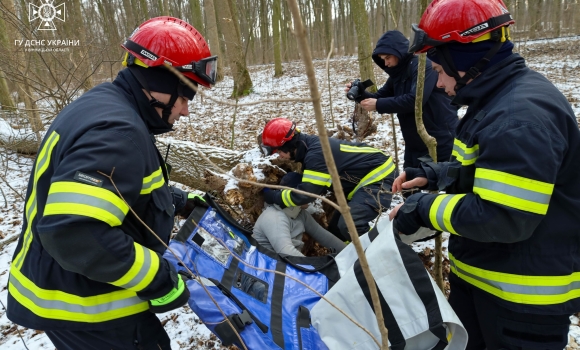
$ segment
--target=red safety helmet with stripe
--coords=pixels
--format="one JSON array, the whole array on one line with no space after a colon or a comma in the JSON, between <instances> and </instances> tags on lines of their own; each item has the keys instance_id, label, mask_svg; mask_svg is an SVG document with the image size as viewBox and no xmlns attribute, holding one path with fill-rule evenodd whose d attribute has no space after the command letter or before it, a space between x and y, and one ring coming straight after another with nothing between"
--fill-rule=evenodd
<instances>
[{"instance_id":1,"label":"red safety helmet with stripe","mask_svg":"<svg viewBox=\"0 0 580 350\"><path fill-rule=\"evenodd\" d=\"M279 148L294 137L296 130L296 123L285 118L274 118L265 125L262 135L262 150L266 156L275 152L277 148Z\"/></svg>"},{"instance_id":2,"label":"red safety helmet with stripe","mask_svg":"<svg viewBox=\"0 0 580 350\"><path fill-rule=\"evenodd\" d=\"M466 85L471 80L479 75L509 38L508 25L515 23L502 0L434 0L427 8L421 18L419 25L412 24L413 33L410 42L409 52L418 53L428 52L433 61L436 54L445 72L456 80L455 90L457 91ZM488 40L495 43L479 61L466 70L465 74L461 76L453 61L449 46L454 43L467 45L471 43L483 42ZM474 45L474 49L479 46Z\"/></svg>"},{"instance_id":3,"label":"red safety helmet with stripe","mask_svg":"<svg viewBox=\"0 0 580 350\"><path fill-rule=\"evenodd\" d=\"M420 53L426 52L433 47L452 42L465 43L476 42L493 39L490 33L495 30L516 23L513 19L502 0L434 0L427 8L422 16L419 25L412 24L413 34L410 41L409 52Z\"/></svg>"},{"instance_id":4,"label":"red safety helmet with stripe","mask_svg":"<svg viewBox=\"0 0 580 350\"><path fill-rule=\"evenodd\" d=\"M133 56L125 60L144 67L155 67L165 65L170 65L180 71L188 78L208 88L215 83L217 71L217 56L211 56L209 48L204 38L193 26L177 18L166 16L161 16L149 20L140 25L121 46Z\"/></svg>"}]
</instances>

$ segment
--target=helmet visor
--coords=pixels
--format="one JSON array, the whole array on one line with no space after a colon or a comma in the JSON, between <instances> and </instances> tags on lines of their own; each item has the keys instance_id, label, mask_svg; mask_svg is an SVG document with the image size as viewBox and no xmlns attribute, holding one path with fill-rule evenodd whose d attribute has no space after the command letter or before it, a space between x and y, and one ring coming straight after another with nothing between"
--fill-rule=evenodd
<instances>
[{"instance_id":1,"label":"helmet visor","mask_svg":"<svg viewBox=\"0 0 580 350\"><path fill-rule=\"evenodd\" d=\"M212 57L205 58L201 60L196 62L194 61L190 64L179 67L174 67L178 70L182 72L190 72L194 74L204 81L211 85L215 85L217 74L217 56L210 56Z\"/></svg>"},{"instance_id":2,"label":"helmet visor","mask_svg":"<svg viewBox=\"0 0 580 350\"><path fill-rule=\"evenodd\" d=\"M425 31L420 28L417 24L412 24L412 33L410 41L410 46L408 51L411 53L422 52L431 47L438 46L445 43L444 41L440 41L430 38Z\"/></svg>"}]
</instances>

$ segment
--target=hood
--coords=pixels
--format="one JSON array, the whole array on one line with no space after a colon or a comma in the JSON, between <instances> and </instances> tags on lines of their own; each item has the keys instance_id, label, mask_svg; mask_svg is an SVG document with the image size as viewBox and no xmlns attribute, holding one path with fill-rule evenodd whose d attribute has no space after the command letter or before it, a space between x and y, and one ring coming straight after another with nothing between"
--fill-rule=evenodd
<instances>
[{"instance_id":1,"label":"hood","mask_svg":"<svg viewBox=\"0 0 580 350\"><path fill-rule=\"evenodd\" d=\"M377 43L372 55L372 58L376 64L390 76L395 76L400 74L413 57L413 54L408 52L409 45L409 41L401 32L394 30L385 32L377 42ZM399 60L398 66L388 68L384 65L384 61L379 58L379 54L387 54L396 56Z\"/></svg>"},{"instance_id":2,"label":"hood","mask_svg":"<svg viewBox=\"0 0 580 350\"><path fill-rule=\"evenodd\" d=\"M121 89L125 95L125 96L135 107L142 119L145 123L150 133L156 135L172 131L172 125L164 121L154 107L151 106L141 86L129 69L122 69L113 82L113 84Z\"/></svg>"}]
</instances>

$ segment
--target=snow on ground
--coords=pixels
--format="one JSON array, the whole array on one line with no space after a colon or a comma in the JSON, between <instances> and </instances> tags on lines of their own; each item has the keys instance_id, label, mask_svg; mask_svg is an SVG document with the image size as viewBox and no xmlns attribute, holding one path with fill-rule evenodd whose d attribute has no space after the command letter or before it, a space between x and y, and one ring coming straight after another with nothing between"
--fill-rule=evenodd
<instances>
[{"instance_id":1,"label":"snow on ground","mask_svg":"<svg viewBox=\"0 0 580 350\"><path fill-rule=\"evenodd\" d=\"M235 149L248 151L246 161L256 165L260 160L259 152L255 147L255 138L267 120L276 117L287 117L296 121L300 129L308 133L316 133L312 104L303 102L283 102L244 106L242 104L267 99L309 98L309 89L302 62L296 61L283 64L285 76L273 79L274 71L273 65L261 65L249 67L254 86L253 92L250 96L239 99L237 108L197 97L191 104L189 117L182 117L169 137L176 139L229 148L233 129ZM33 161L32 157L18 156L3 149L0 153L0 301L6 306L8 273L17 238L21 230L23 202L31 166ZM517 44L516 48L527 60L529 66L547 76L567 97L580 120L580 37L561 39L532 41ZM315 65L319 88L322 92L322 106L327 128L331 131L336 130L336 124L350 128L350 118L354 104L344 97L344 84L358 77L357 57L337 57L330 60L330 94L325 60L316 60ZM224 349L187 306L159 316L173 341L173 349ZM4 306L0 305L0 347L5 350L18 350L27 348L31 350L54 348L44 333L16 326L7 319ZM393 136L390 116L373 114L378 131L364 140L371 145L380 148L394 155ZM233 85L231 78L227 77L214 88L205 92L214 98L235 104L235 100L229 99ZM580 349L576 343L580 343L580 320L573 315L568 349ZM395 117L399 164L403 161L402 156L404 143ZM433 241L414 244L415 251L422 252L426 248L433 249ZM384 72L375 69L376 83L380 86L386 79ZM0 121L0 135L12 132L7 124ZM396 195L393 205L401 202L401 198ZM448 236L444 236L446 249ZM256 173L257 177L264 175Z\"/></svg>"}]
</instances>

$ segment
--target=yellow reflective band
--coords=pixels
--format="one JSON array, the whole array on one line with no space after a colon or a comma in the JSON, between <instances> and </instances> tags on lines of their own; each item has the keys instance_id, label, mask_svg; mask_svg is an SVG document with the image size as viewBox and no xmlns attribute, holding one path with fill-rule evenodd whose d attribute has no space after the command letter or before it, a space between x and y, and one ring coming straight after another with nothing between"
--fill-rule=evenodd
<instances>
[{"instance_id":1,"label":"yellow reflective band","mask_svg":"<svg viewBox=\"0 0 580 350\"><path fill-rule=\"evenodd\" d=\"M330 174L315 171L309 170L305 170L302 178L302 182L306 182L321 186L330 187L332 183L331 176Z\"/></svg>"},{"instance_id":2,"label":"yellow reflective band","mask_svg":"<svg viewBox=\"0 0 580 350\"><path fill-rule=\"evenodd\" d=\"M22 240L23 241L22 248L18 254L14 259L13 266L19 269L22 265L33 238L32 231L32 223L37 213L36 189L38 180L44 173L50 164L50 160L52 152L59 140L60 136L57 132L53 131L45 142L37 157L34 172L34 181L32 185L32 190L28 199L25 209L27 225Z\"/></svg>"},{"instance_id":3,"label":"yellow reflective band","mask_svg":"<svg viewBox=\"0 0 580 350\"><path fill-rule=\"evenodd\" d=\"M67 321L92 323L103 322L136 314L148 310L148 303L138 298L135 292L128 290L122 290L89 297L83 297L57 290L47 290L37 286L12 265L10 270L9 293L21 304L32 312L40 317Z\"/></svg>"},{"instance_id":4,"label":"yellow reflective band","mask_svg":"<svg viewBox=\"0 0 580 350\"><path fill-rule=\"evenodd\" d=\"M500 42L504 42L507 40L511 40L510 34L509 27L503 27L501 28L502 32L502 36ZM489 40L491 39L491 32L489 32L473 40L472 43L474 43Z\"/></svg>"},{"instance_id":5,"label":"yellow reflective band","mask_svg":"<svg viewBox=\"0 0 580 350\"><path fill-rule=\"evenodd\" d=\"M134 59L133 64L146 68L148 68L148 65L147 65L137 58L135 56ZM127 67L128 63L129 52L126 52L123 60L122 63L123 66Z\"/></svg>"},{"instance_id":6,"label":"yellow reflective band","mask_svg":"<svg viewBox=\"0 0 580 350\"><path fill-rule=\"evenodd\" d=\"M454 139L454 144L452 152L452 155L456 157L456 159L463 165L461 166L466 166L471 165L475 163L479 155L479 145L475 145L471 147L466 147L468 146L457 139Z\"/></svg>"},{"instance_id":7,"label":"yellow reflective band","mask_svg":"<svg viewBox=\"0 0 580 350\"><path fill-rule=\"evenodd\" d=\"M282 194L282 199L284 204L288 207L296 206L296 204L292 201L291 196L291 191L289 190L283 190L281 196Z\"/></svg>"},{"instance_id":8,"label":"yellow reflective band","mask_svg":"<svg viewBox=\"0 0 580 350\"><path fill-rule=\"evenodd\" d=\"M511 274L492 271L468 265L458 260L449 252L451 270L459 277L471 284L497 297L507 301L520 304L539 305L545 305L560 304L576 298L580 297L580 272L575 272L569 275L559 276L531 276Z\"/></svg>"},{"instance_id":9,"label":"yellow reflective band","mask_svg":"<svg viewBox=\"0 0 580 350\"><path fill-rule=\"evenodd\" d=\"M449 232L456 235L459 235L453 227L451 223L452 214L455 207L461 198L465 197L465 194L460 194L456 195L438 195L435 199L430 208L429 213L429 218L431 223L436 230Z\"/></svg>"},{"instance_id":10,"label":"yellow reflective band","mask_svg":"<svg viewBox=\"0 0 580 350\"><path fill-rule=\"evenodd\" d=\"M367 185L378 182L388 176L394 171L396 167L393 162L390 156L385 163L374 169L366 175L361 180L353 190L348 194L347 199L351 200L354 194L361 188Z\"/></svg>"},{"instance_id":11,"label":"yellow reflective band","mask_svg":"<svg viewBox=\"0 0 580 350\"><path fill-rule=\"evenodd\" d=\"M142 188L140 193L141 195L145 194L149 194L154 190L158 188L162 187L165 182L165 181L161 167L159 167L159 169L154 172L150 175L144 178Z\"/></svg>"},{"instance_id":12,"label":"yellow reflective band","mask_svg":"<svg viewBox=\"0 0 580 350\"><path fill-rule=\"evenodd\" d=\"M66 182L56 182L51 185L44 212L44 215L77 215L90 217L104 222L113 227L121 225L129 209L128 205L121 200L116 194L106 189L85 184L65 181Z\"/></svg>"},{"instance_id":13,"label":"yellow reflective band","mask_svg":"<svg viewBox=\"0 0 580 350\"><path fill-rule=\"evenodd\" d=\"M383 153L382 151L375 148L364 146L353 146L344 144L340 144L340 151L344 152L353 153Z\"/></svg>"},{"instance_id":14,"label":"yellow reflective band","mask_svg":"<svg viewBox=\"0 0 580 350\"><path fill-rule=\"evenodd\" d=\"M544 215L546 214L554 187L554 184L539 181L495 170L480 168L476 168L473 192L479 195L482 199L490 201L520 210L534 213Z\"/></svg>"},{"instance_id":15,"label":"yellow reflective band","mask_svg":"<svg viewBox=\"0 0 580 350\"><path fill-rule=\"evenodd\" d=\"M159 256L154 252L134 242L135 256L134 262L128 272L122 278L110 283L119 287L137 292L141 291L149 285L159 269Z\"/></svg>"}]
</instances>

